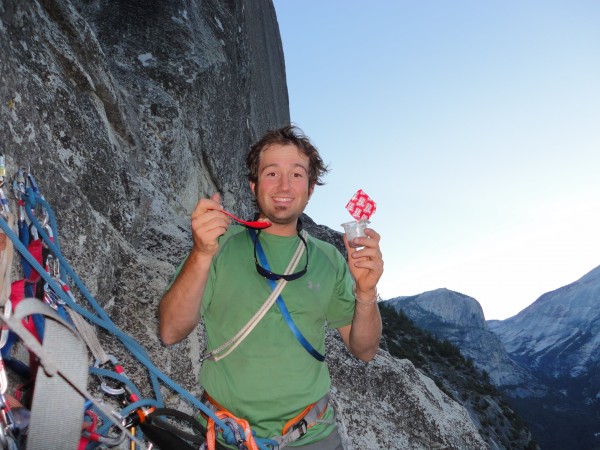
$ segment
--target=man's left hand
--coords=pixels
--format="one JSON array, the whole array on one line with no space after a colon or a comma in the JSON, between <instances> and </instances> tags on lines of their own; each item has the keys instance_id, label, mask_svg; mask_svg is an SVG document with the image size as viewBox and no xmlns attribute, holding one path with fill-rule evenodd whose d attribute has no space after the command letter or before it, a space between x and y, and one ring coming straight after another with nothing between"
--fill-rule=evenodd
<instances>
[{"instance_id":1,"label":"man's left hand","mask_svg":"<svg viewBox=\"0 0 600 450\"><path fill-rule=\"evenodd\" d=\"M383 273L384 264L380 247L380 235L370 227L365 230L366 237L359 237L354 239L353 244L359 248L350 247L345 234L343 238L348 255L348 264L356 284L356 295L366 300L368 296L375 297L376 286Z\"/></svg>"}]
</instances>

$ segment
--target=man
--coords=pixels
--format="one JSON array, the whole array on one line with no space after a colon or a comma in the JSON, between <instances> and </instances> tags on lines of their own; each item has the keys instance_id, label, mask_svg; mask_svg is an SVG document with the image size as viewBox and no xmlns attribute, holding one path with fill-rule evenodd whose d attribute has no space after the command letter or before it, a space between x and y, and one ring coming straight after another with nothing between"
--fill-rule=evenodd
<instances>
[{"instance_id":1,"label":"man","mask_svg":"<svg viewBox=\"0 0 600 450\"><path fill-rule=\"evenodd\" d=\"M330 381L327 365L322 361L325 348L325 325L337 329L350 352L362 361L370 361L376 354L381 334L381 320L378 309L376 285L383 272L383 261L379 245L380 235L368 228L365 237L355 239L352 248L344 236L348 262L332 245L306 235L299 220L316 186L323 184L321 177L328 171L317 150L299 129L291 125L269 132L253 146L247 158L250 186L255 198L259 219L269 221L272 225L260 232L230 225L230 219L223 213L219 194L198 202L191 219L193 246L174 281L161 300L159 311L161 341L168 345L184 339L203 317L207 336L207 349L212 357L204 361L199 378L213 404L249 421L254 432L261 438L281 437L289 429L299 428L296 417L311 404L322 405L317 420L310 420L307 431L300 439L285 445L306 450L336 450L342 448L332 409L326 407ZM276 305L271 306L244 336L222 352L258 312L280 283L284 286ZM284 309L289 312L290 320L285 318Z\"/></svg>"}]
</instances>

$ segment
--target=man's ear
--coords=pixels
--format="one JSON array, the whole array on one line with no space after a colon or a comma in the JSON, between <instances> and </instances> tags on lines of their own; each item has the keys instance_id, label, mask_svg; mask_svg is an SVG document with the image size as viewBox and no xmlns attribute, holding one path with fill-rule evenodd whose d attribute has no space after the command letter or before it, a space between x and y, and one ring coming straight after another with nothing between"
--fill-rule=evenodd
<instances>
[{"instance_id":1,"label":"man's ear","mask_svg":"<svg viewBox=\"0 0 600 450\"><path fill-rule=\"evenodd\" d=\"M255 192L256 183L252 182L249 183L251 191L256 198L256 190Z\"/></svg>"},{"instance_id":2,"label":"man's ear","mask_svg":"<svg viewBox=\"0 0 600 450\"><path fill-rule=\"evenodd\" d=\"M307 201L308 199L309 201L314 191L315 186L314 185L310 187L309 188Z\"/></svg>"}]
</instances>

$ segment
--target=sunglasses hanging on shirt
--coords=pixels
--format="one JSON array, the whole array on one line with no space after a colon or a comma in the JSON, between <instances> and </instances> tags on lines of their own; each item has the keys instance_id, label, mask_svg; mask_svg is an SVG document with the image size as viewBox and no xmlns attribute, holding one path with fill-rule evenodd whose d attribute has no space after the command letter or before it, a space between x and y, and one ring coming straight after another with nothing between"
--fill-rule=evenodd
<instances>
[{"instance_id":1,"label":"sunglasses hanging on shirt","mask_svg":"<svg viewBox=\"0 0 600 450\"><path fill-rule=\"evenodd\" d=\"M299 239L301 240L305 247L306 259L305 265L303 269L297 272L290 274L279 274L266 269L260 265L257 255L257 245L260 233L259 229L254 240L254 256L255 266L258 273L262 276L270 280L276 281L280 279L283 279L287 281L292 281L297 279L303 276L307 272L308 262L308 249L306 241L299 232L298 235Z\"/></svg>"},{"instance_id":2,"label":"sunglasses hanging on shirt","mask_svg":"<svg viewBox=\"0 0 600 450\"><path fill-rule=\"evenodd\" d=\"M308 265L308 249L306 241L301 233L302 229L302 222L298 218L297 230L299 239L301 240L305 248L306 260L304 268L297 272L290 274L278 274L267 269L260 264L257 254L257 246L261 230L257 230L253 236L254 244L254 256L255 266L258 273L265 278L274 281L281 279L288 281L296 280L306 274Z\"/></svg>"}]
</instances>

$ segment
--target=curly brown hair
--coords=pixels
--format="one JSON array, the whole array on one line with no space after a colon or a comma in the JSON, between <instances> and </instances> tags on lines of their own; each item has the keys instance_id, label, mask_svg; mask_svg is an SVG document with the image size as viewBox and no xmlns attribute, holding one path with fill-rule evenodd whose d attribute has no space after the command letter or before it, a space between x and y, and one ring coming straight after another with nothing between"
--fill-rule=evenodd
<instances>
[{"instance_id":1,"label":"curly brown hair","mask_svg":"<svg viewBox=\"0 0 600 450\"><path fill-rule=\"evenodd\" d=\"M257 183L260 160L260 156L263 150L274 144L286 145L291 144L295 146L305 155L309 158L309 190L316 185L324 185L322 177L330 170L323 161L317 149L298 127L290 124L278 129L271 130L264 134L262 138L251 147L246 159L246 163L248 170L248 178L250 182Z\"/></svg>"}]
</instances>

